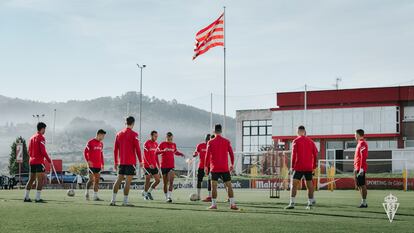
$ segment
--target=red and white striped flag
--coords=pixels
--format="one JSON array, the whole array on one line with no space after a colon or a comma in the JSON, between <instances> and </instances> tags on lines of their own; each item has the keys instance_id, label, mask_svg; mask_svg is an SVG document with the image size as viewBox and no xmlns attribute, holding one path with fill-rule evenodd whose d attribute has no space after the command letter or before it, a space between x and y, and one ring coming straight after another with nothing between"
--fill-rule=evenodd
<instances>
[{"instance_id":1,"label":"red and white striped flag","mask_svg":"<svg viewBox=\"0 0 414 233\"><path fill-rule=\"evenodd\" d=\"M196 36L196 40L194 52L193 60L206 52L211 48L218 46L224 46L224 12L220 17L211 24L198 32L197 32Z\"/></svg>"}]
</instances>

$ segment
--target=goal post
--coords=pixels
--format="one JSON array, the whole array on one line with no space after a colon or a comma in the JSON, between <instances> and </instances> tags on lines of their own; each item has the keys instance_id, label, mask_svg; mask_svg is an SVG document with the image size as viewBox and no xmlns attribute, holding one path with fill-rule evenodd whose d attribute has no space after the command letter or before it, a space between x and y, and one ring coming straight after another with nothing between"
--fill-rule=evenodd
<instances>
[{"instance_id":1,"label":"goal post","mask_svg":"<svg viewBox=\"0 0 414 233\"><path fill-rule=\"evenodd\" d=\"M413 180L411 177L413 173L410 168L408 159L367 159L368 166L367 177L367 186L372 189L398 189L406 191L412 189L413 184ZM317 190L330 190L332 191L336 189L351 189L355 188L353 164L354 161L350 159L320 159L318 162L318 167L316 172L317 180Z\"/></svg>"},{"instance_id":2,"label":"goal post","mask_svg":"<svg viewBox=\"0 0 414 233\"><path fill-rule=\"evenodd\" d=\"M288 189L289 183L290 152L285 150L269 148L270 149L257 152L235 152L235 172L238 176L249 179L251 188L256 189L268 189L270 198L280 198L280 191Z\"/></svg>"}]
</instances>

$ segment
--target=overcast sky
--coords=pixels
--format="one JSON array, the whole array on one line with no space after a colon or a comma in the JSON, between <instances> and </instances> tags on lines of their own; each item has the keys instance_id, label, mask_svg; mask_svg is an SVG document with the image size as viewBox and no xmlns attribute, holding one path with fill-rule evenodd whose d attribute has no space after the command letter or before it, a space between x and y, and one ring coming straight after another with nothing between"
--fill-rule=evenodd
<instances>
[{"instance_id":1,"label":"overcast sky","mask_svg":"<svg viewBox=\"0 0 414 233\"><path fill-rule=\"evenodd\" d=\"M65 101L71 99L88 99L104 96L117 96L139 88L139 73L135 63L147 64L144 73L144 94L170 100L174 98L181 102L209 110L210 92L214 92L214 111L222 114L223 70L223 50L219 46L192 61L195 33L218 17L222 11L222 6L226 5L227 46L229 113L234 116L235 109L275 107L275 92L301 90L306 82L313 89L332 89L337 76L342 77L341 88L414 84L414 1L393 0L293 1L260 1L166 0L162 1L114 0L0 0L0 95L45 101Z\"/></svg>"}]
</instances>

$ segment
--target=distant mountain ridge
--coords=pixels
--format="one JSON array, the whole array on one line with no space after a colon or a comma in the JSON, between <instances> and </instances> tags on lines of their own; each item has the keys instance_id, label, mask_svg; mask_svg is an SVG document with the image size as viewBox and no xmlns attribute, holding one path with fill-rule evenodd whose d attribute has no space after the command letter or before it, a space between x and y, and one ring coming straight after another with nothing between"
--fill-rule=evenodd
<instances>
[{"instance_id":1,"label":"distant mountain ridge","mask_svg":"<svg viewBox=\"0 0 414 233\"><path fill-rule=\"evenodd\" d=\"M136 117L137 121L139 120L139 93L135 92L128 92L123 95L115 97L102 97L83 101L72 100L65 102L52 102L48 103L7 97L0 95L0 107L3 111L0 115L0 126L8 122L19 123L34 123L38 120L31 115L36 114L45 114L44 120L50 127L53 122L53 110L57 109L56 125L57 129L61 129L78 116L93 121L103 121L117 129L123 128L123 120L126 115L131 115ZM143 133L147 132L154 129L161 131L173 131L183 136L204 134L209 130L210 113L192 106L178 103L176 100L168 101L153 97L143 96L143 117L142 121ZM227 117L227 133L232 139L235 132L235 118ZM218 123L222 122L222 116L214 113L213 118L213 122Z\"/></svg>"},{"instance_id":2,"label":"distant mountain ridge","mask_svg":"<svg viewBox=\"0 0 414 233\"><path fill-rule=\"evenodd\" d=\"M108 159L112 156L110 151L113 145L114 133L124 127L124 118L129 114L136 118L135 131L139 131L138 123L139 119L139 92L128 92L120 96L114 97L102 97L89 100L72 100L65 102L41 102L7 97L0 95L0 107L1 111L0 118L0 165L10 152L10 146L15 137L22 136L27 139L34 133L37 120L33 115L40 114L46 114L40 120L45 122L48 126L46 137L49 149L59 154L70 154L77 157L81 156L81 151L87 139L93 137L98 128L104 128L109 131L105 143ZM192 153L196 144L200 142L205 138L205 134L211 132L210 125L210 112L191 106L179 103L175 100L169 101L143 95L142 141L146 141L151 130L157 130L159 134L159 141L163 141L168 130L174 133L176 143L183 150L187 150L187 154ZM226 134L234 143L235 135L235 118L226 117ZM56 109L56 133L54 139L55 145L51 145L54 109ZM223 115L213 114L213 123L222 123Z\"/></svg>"}]
</instances>

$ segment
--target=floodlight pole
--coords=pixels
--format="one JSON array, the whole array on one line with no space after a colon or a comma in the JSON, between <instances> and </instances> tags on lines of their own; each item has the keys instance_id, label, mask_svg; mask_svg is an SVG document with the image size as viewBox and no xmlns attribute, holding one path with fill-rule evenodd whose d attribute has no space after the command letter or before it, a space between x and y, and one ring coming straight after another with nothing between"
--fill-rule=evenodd
<instances>
[{"instance_id":1,"label":"floodlight pole","mask_svg":"<svg viewBox=\"0 0 414 233\"><path fill-rule=\"evenodd\" d=\"M137 66L140 70L140 96L139 113L139 139L141 143L142 133L142 97L143 99L142 89L143 71L143 70L146 66L145 64L141 66L142 65L137 64Z\"/></svg>"}]
</instances>

